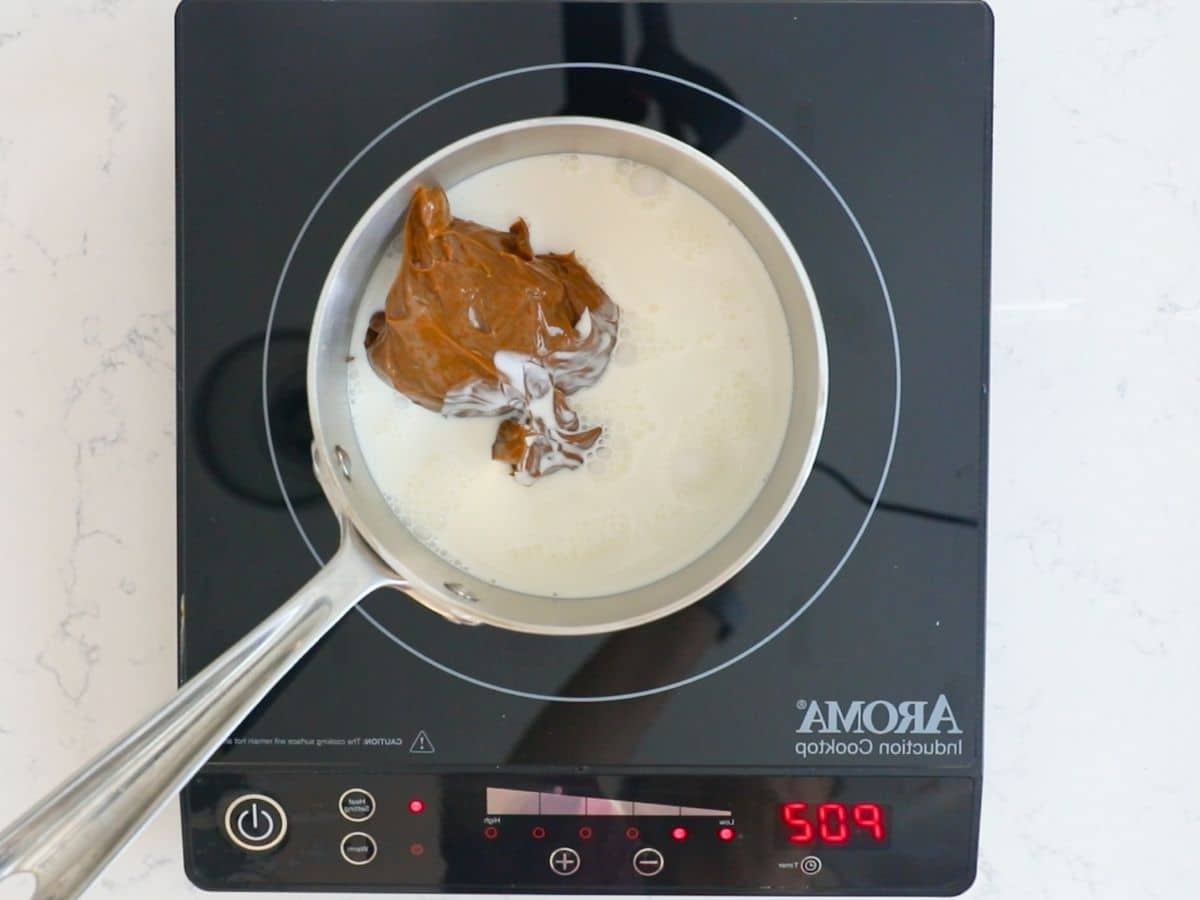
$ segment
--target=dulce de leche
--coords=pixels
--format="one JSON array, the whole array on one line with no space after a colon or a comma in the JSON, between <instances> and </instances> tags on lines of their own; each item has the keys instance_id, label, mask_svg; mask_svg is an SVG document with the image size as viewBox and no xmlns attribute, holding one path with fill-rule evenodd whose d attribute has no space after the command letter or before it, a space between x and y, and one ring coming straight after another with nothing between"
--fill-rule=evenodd
<instances>
[{"instance_id":1,"label":"dulce de leche","mask_svg":"<svg viewBox=\"0 0 1200 900\"><path fill-rule=\"evenodd\" d=\"M372 315L364 343L374 370L420 406L448 416L501 416L491 457L511 464L514 476L524 484L557 470L580 467L603 433L601 425L584 426L565 398L599 380L608 365L616 340L620 310L572 254L533 254L527 223L520 218L505 232L453 217L443 189L419 187L412 198L403 228L403 261L387 296L385 309Z\"/></svg>"}]
</instances>

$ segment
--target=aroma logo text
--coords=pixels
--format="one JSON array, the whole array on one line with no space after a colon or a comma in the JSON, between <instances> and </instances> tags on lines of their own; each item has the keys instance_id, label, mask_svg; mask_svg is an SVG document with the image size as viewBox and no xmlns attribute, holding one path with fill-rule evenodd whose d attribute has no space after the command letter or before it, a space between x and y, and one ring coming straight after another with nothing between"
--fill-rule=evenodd
<instances>
[{"instance_id":1,"label":"aroma logo text","mask_svg":"<svg viewBox=\"0 0 1200 900\"><path fill-rule=\"evenodd\" d=\"M894 703L886 700L856 700L845 702L830 700L798 700L797 707L803 714L801 725L795 732L799 734L914 734L919 735L962 734L947 697L941 693L933 703L922 700L907 700Z\"/></svg>"}]
</instances>

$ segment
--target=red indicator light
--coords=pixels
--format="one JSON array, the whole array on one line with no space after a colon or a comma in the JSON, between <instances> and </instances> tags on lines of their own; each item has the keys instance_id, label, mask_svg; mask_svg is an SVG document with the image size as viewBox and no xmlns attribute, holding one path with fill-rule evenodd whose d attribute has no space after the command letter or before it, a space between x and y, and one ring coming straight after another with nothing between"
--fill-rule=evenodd
<instances>
[{"instance_id":1,"label":"red indicator light","mask_svg":"<svg viewBox=\"0 0 1200 900\"><path fill-rule=\"evenodd\" d=\"M580 828L578 833L580 838L584 840L588 840L592 838L593 834L593 829L587 825Z\"/></svg>"},{"instance_id":2,"label":"red indicator light","mask_svg":"<svg viewBox=\"0 0 1200 900\"><path fill-rule=\"evenodd\" d=\"M495 826L487 826L484 830L484 836L489 840L493 840L497 838L499 834L499 829Z\"/></svg>"},{"instance_id":3,"label":"red indicator light","mask_svg":"<svg viewBox=\"0 0 1200 900\"><path fill-rule=\"evenodd\" d=\"M425 851L424 845L420 843L414 843L409 846L409 851L412 856L422 856Z\"/></svg>"},{"instance_id":4,"label":"red indicator light","mask_svg":"<svg viewBox=\"0 0 1200 900\"><path fill-rule=\"evenodd\" d=\"M688 830L682 826L676 826L671 831L671 838L677 841L684 841L688 836Z\"/></svg>"},{"instance_id":5,"label":"red indicator light","mask_svg":"<svg viewBox=\"0 0 1200 900\"><path fill-rule=\"evenodd\" d=\"M726 842L732 841L735 837L736 833L734 829L730 827L723 827L718 830L718 837L721 841Z\"/></svg>"},{"instance_id":6,"label":"red indicator light","mask_svg":"<svg viewBox=\"0 0 1200 900\"><path fill-rule=\"evenodd\" d=\"M540 826L534 826L531 832L532 837L539 840L545 838L547 832L545 828L539 825Z\"/></svg>"},{"instance_id":7,"label":"red indicator light","mask_svg":"<svg viewBox=\"0 0 1200 900\"><path fill-rule=\"evenodd\" d=\"M636 827L632 827L627 828L625 833L628 840L638 840L640 837L640 830Z\"/></svg>"},{"instance_id":8,"label":"red indicator light","mask_svg":"<svg viewBox=\"0 0 1200 900\"><path fill-rule=\"evenodd\" d=\"M414 798L409 801L408 806L409 811L414 814L418 814L424 811L425 807L424 801L420 799Z\"/></svg>"}]
</instances>

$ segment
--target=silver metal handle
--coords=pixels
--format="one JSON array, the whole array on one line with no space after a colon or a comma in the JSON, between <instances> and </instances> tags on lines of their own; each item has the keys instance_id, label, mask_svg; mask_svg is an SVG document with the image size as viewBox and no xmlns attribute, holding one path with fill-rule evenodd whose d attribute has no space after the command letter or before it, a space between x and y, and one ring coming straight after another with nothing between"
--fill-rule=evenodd
<instances>
[{"instance_id":1,"label":"silver metal handle","mask_svg":"<svg viewBox=\"0 0 1200 900\"><path fill-rule=\"evenodd\" d=\"M186 783L285 673L368 592L382 586L403 587L401 580L372 551L351 524L343 519L341 548L307 584L263 622L184 685L172 699L51 792L0 834L0 882L17 873L30 873L37 881L32 900L71 900L78 897L111 860Z\"/></svg>"}]
</instances>

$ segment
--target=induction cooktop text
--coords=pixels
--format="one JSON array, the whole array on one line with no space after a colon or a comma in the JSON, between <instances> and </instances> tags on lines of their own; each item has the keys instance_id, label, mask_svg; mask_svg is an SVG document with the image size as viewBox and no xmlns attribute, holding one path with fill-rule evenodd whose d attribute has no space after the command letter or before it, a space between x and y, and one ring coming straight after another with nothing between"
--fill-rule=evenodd
<instances>
[{"instance_id":1,"label":"induction cooktop text","mask_svg":"<svg viewBox=\"0 0 1200 900\"><path fill-rule=\"evenodd\" d=\"M836 756L912 757L921 756L962 756L963 747L962 732L946 694L940 694L935 701L917 700L892 701L883 699L842 701L799 698L795 705L801 716L801 724L795 731L800 737L795 743L795 753L802 758Z\"/></svg>"}]
</instances>

